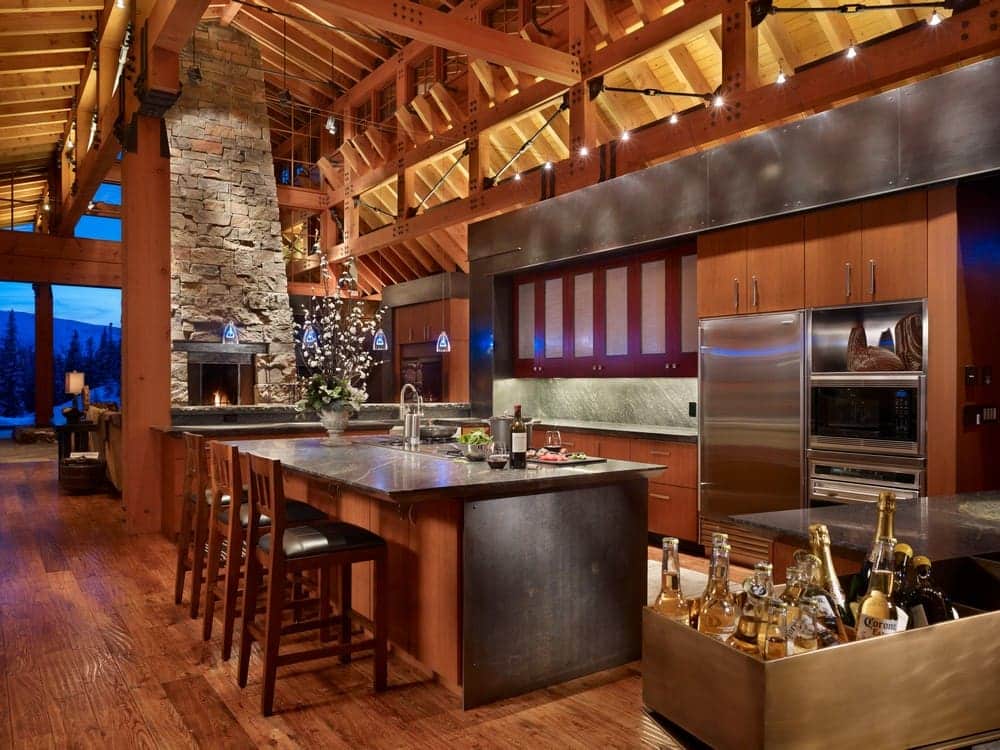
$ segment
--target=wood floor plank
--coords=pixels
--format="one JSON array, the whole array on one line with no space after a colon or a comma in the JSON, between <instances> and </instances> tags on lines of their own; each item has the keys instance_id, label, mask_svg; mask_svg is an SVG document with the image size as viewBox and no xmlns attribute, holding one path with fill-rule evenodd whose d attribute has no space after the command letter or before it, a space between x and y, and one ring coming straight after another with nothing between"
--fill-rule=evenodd
<instances>
[{"instance_id":1,"label":"wood floor plank","mask_svg":"<svg viewBox=\"0 0 1000 750\"><path fill-rule=\"evenodd\" d=\"M163 535L126 535L120 500L102 495L72 497L59 495L54 462L0 464L0 623L0 747L165 748L273 747L288 750L318 747L340 750L359 748L560 748L676 748L680 746L642 710L639 665L628 665L465 712L453 694L396 655L390 657L388 692L372 692L372 658L362 654L347 666L333 659L279 669L274 716L260 715L261 663L256 648L251 660L249 685L243 690L236 683L236 660L220 661L220 632L210 642L201 641L201 624L173 603L172 579L175 549ZM703 566L703 560L684 557L685 568Z\"/></svg>"}]
</instances>

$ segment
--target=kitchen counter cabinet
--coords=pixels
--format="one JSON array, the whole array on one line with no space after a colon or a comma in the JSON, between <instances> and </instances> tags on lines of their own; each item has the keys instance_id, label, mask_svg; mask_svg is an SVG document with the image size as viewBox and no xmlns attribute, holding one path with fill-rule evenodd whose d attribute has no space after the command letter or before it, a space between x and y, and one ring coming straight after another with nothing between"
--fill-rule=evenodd
<instances>
[{"instance_id":1,"label":"kitchen counter cabinet","mask_svg":"<svg viewBox=\"0 0 1000 750\"><path fill-rule=\"evenodd\" d=\"M316 439L237 442L239 449L282 461L289 496L303 499L335 517L367 528L385 537L389 550L389 635L394 645L460 695L466 709L632 661L640 657L642 609L646 600L646 477L660 466L613 460L581 467L532 466L524 470L493 471L484 463L441 457L431 445L413 451L383 447L368 438L333 448ZM371 614L373 589L371 563L353 566L354 606L361 614Z\"/></svg>"}]
</instances>

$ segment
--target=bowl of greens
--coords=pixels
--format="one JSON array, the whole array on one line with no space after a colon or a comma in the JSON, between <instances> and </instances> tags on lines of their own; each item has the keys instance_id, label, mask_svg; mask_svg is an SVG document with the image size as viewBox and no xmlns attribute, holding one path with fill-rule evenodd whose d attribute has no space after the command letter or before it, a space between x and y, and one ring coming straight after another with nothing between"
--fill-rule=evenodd
<instances>
[{"instance_id":1,"label":"bowl of greens","mask_svg":"<svg viewBox=\"0 0 1000 750\"><path fill-rule=\"evenodd\" d=\"M485 460L491 440L490 436L482 430L475 430L475 431L461 435L458 440L465 458L472 461L480 461Z\"/></svg>"}]
</instances>

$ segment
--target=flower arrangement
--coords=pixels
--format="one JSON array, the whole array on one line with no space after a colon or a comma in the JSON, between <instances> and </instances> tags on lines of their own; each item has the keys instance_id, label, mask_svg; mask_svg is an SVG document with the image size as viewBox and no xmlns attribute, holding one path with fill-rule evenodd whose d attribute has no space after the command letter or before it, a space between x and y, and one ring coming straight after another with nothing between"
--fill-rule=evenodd
<instances>
[{"instance_id":1,"label":"flower arrangement","mask_svg":"<svg viewBox=\"0 0 1000 750\"><path fill-rule=\"evenodd\" d=\"M380 325L384 309L378 308L372 317L365 317L365 304L362 300L336 295L312 299L312 304L301 324L296 324L298 346L308 374L299 380L302 398L296 405L300 411L309 410L319 413L326 411L347 411L356 413L367 399L366 383L372 367L377 364L368 343ZM346 266L339 279L340 290L351 289L355 284L349 270Z\"/></svg>"}]
</instances>

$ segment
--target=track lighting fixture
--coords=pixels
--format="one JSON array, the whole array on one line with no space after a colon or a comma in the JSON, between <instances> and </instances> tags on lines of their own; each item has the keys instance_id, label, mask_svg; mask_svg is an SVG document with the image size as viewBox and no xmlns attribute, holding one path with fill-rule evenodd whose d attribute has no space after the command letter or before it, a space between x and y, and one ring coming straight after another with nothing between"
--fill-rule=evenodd
<instances>
[{"instance_id":1,"label":"track lighting fixture","mask_svg":"<svg viewBox=\"0 0 1000 750\"><path fill-rule=\"evenodd\" d=\"M879 4L849 3L827 6L815 5L802 5L794 7L774 5L774 0L750 0L749 5L752 26L756 27L765 20L767 16L779 13L833 13L850 14L868 11L897 11L905 9L928 8L942 8L955 12L960 12L979 5L979 0L946 0L942 2L910 2ZM937 25L942 20L935 10L928 21L929 25Z\"/></svg>"},{"instance_id":2,"label":"track lighting fixture","mask_svg":"<svg viewBox=\"0 0 1000 750\"><path fill-rule=\"evenodd\" d=\"M591 101L604 92L629 93L652 97L661 96L697 98L709 104L718 107L723 106L724 101L718 89L713 92L699 93L695 92L669 91L650 87L641 89L610 86L606 85L603 75L590 80L588 84Z\"/></svg>"},{"instance_id":3,"label":"track lighting fixture","mask_svg":"<svg viewBox=\"0 0 1000 750\"><path fill-rule=\"evenodd\" d=\"M581 146L578 152L580 157L585 157L589 155L589 149L585 146Z\"/></svg>"},{"instance_id":4,"label":"track lighting fixture","mask_svg":"<svg viewBox=\"0 0 1000 750\"><path fill-rule=\"evenodd\" d=\"M556 118L563 112L569 109L568 95L564 95L559 106L545 121L518 149L510 159L491 177L484 177L483 184L486 189L496 184L507 170L512 167L518 158L528 150L545 129L549 127ZM515 174L514 180L520 179L518 174Z\"/></svg>"},{"instance_id":5,"label":"track lighting fixture","mask_svg":"<svg viewBox=\"0 0 1000 750\"><path fill-rule=\"evenodd\" d=\"M43 207L43 211L48 212L50 211L50 204L48 200L46 199L43 204L42 209Z\"/></svg>"},{"instance_id":6,"label":"track lighting fixture","mask_svg":"<svg viewBox=\"0 0 1000 750\"><path fill-rule=\"evenodd\" d=\"M676 112L675 112L670 115L669 119L669 123L673 125L673 124L677 124L679 120L679 118Z\"/></svg>"},{"instance_id":7,"label":"track lighting fixture","mask_svg":"<svg viewBox=\"0 0 1000 750\"><path fill-rule=\"evenodd\" d=\"M724 106L725 101L721 94L716 93L712 98L711 102L712 106L716 108L720 108Z\"/></svg>"},{"instance_id":8,"label":"track lighting fixture","mask_svg":"<svg viewBox=\"0 0 1000 750\"><path fill-rule=\"evenodd\" d=\"M279 99L280 103L287 106L291 104L292 98L290 91L287 88L282 90L279 94Z\"/></svg>"},{"instance_id":9,"label":"track lighting fixture","mask_svg":"<svg viewBox=\"0 0 1000 750\"><path fill-rule=\"evenodd\" d=\"M552 164L550 161L546 161L543 166L543 167L546 171L550 171L552 168Z\"/></svg>"},{"instance_id":10,"label":"track lighting fixture","mask_svg":"<svg viewBox=\"0 0 1000 750\"><path fill-rule=\"evenodd\" d=\"M331 135L336 135L337 131L337 126L335 118L333 114L331 114L326 118L325 128L327 132Z\"/></svg>"},{"instance_id":11,"label":"track lighting fixture","mask_svg":"<svg viewBox=\"0 0 1000 750\"><path fill-rule=\"evenodd\" d=\"M857 55L857 51L855 46L852 44L845 50L845 55L847 59L854 59Z\"/></svg>"},{"instance_id":12,"label":"track lighting fixture","mask_svg":"<svg viewBox=\"0 0 1000 750\"><path fill-rule=\"evenodd\" d=\"M92 211L95 209L96 205L94 201L90 200L91 201L88 201L87 209L88 211Z\"/></svg>"},{"instance_id":13,"label":"track lighting fixture","mask_svg":"<svg viewBox=\"0 0 1000 750\"><path fill-rule=\"evenodd\" d=\"M630 137L630 135L629 131L625 130L626 131L623 131L620 137L620 142L625 142L629 141Z\"/></svg>"},{"instance_id":14,"label":"track lighting fixture","mask_svg":"<svg viewBox=\"0 0 1000 750\"><path fill-rule=\"evenodd\" d=\"M521 181L521 175L518 171L513 177L514 181Z\"/></svg>"},{"instance_id":15,"label":"track lighting fixture","mask_svg":"<svg viewBox=\"0 0 1000 750\"><path fill-rule=\"evenodd\" d=\"M785 76L784 72L779 70L775 83L780 84L784 84L787 80L786 76Z\"/></svg>"}]
</instances>

